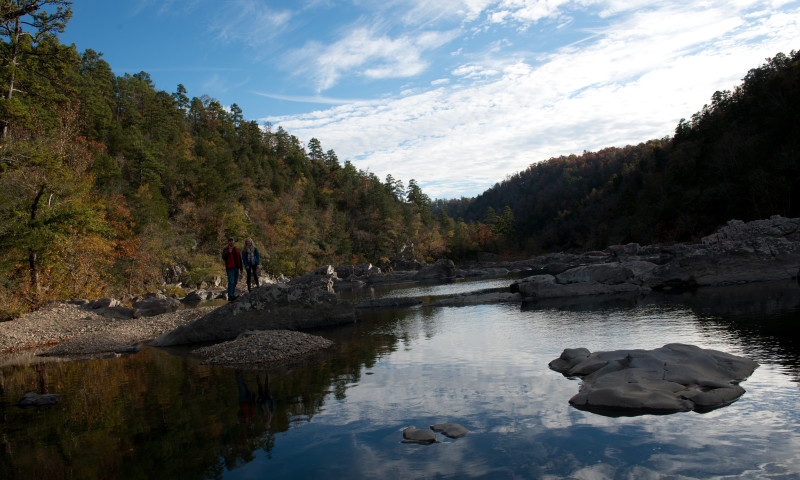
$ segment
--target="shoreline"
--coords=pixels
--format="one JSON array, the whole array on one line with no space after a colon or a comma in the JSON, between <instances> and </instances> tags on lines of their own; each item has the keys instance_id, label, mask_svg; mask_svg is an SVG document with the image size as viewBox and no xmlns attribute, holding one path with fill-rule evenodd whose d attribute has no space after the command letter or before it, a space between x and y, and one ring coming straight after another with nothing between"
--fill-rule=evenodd
<instances>
[{"instance_id":1,"label":"shoreline","mask_svg":"<svg viewBox=\"0 0 800 480\"><path fill-rule=\"evenodd\" d=\"M213 310L217 306L183 308L176 311L148 317L121 319L104 316L78 306L65 303L60 303L26 314L17 319L0 323L0 366L23 365L48 362L69 361L108 355L116 355L132 351L133 347L154 339L161 334L192 322Z\"/></svg>"}]
</instances>

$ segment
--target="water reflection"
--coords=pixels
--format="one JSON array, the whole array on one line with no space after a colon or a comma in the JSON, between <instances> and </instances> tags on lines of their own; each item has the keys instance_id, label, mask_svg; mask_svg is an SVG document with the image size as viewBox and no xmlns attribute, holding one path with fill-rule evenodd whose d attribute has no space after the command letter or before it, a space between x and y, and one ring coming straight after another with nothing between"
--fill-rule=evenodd
<instances>
[{"instance_id":1,"label":"water reflection","mask_svg":"<svg viewBox=\"0 0 800 480\"><path fill-rule=\"evenodd\" d=\"M797 390L800 365L794 327L798 317L793 289L781 293L762 293L752 302L741 301L741 291L732 298L669 297L613 299L592 305L565 302L558 305L489 305L453 308L422 307L398 311L362 312L356 324L316 332L339 343L338 351L287 371L242 371L206 366L193 359L146 347L133 357L3 368L0 395L0 478L303 478L479 477L484 478L722 478L800 478L799 396ZM627 418L603 417L571 408L567 402L579 385L546 367L564 348L583 346L593 351L621 348L655 348L670 342L682 342L754 357L763 364L743 385L748 392L734 404L701 416L695 413ZM403 427L422 427L445 422L462 423L471 434L427 446L401 444ZM11 406L26 391L63 393L60 403L50 409L28 412ZM446 295L454 288L495 289L493 281L418 287L413 295Z\"/></svg>"}]
</instances>

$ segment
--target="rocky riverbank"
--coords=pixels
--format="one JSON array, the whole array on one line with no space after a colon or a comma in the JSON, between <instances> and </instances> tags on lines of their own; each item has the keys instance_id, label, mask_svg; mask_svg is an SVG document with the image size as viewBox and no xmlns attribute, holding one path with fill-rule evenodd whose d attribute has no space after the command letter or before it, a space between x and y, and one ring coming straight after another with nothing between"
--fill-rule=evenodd
<instances>
[{"instance_id":1,"label":"rocky riverbank","mask_svg":"<svg viewBox=\"0 0 800 480\"><path fill-rule=\"evenodd\" d=\"M129 352L139 344L155 338L159 335L196 320L216 307L202 307L194 309L182 309L154 316L122 319L109 315L103 315L85 307L66 303L57 303L12 321L0 323L0 365L27 363L59 358L71 359L102 355L112 355Z\"/></svg>"},{"instance_id":2,"label":"rocky riverbank","mask_svg":"<svg viewBox=\"0 0 800 480\"><path fill-rule=\"evenodd\" d=\"M450 260L442 259L416 270L385 272L368 264L352 267L324 267L288 282L263 285L228 305L183 308L192 298L209 299L194 292L182 301L154 293L131 302L129 308L112 299L102 299L80 305L60 303L12 321L0 323L0 364L42 361L36 355L71 358L136 352L142 343L164 346L233 340L246 332L270 330L300 330L355 322L357 309L336 297L334 290L370 285L412 282L449 281L458 278L501 277L515 271L528 273L516 281L509 280L510 292L465 294L436 301L431 306L454 306L504 302L568 303L587 298L608 298L620 295L644 295L651 291L676 291L760 283L796 278L800 262L800 220L774 216L769 219L750 222L732 221L698 243L662 246L618 245L599 251L580 254L556 253L532 258L524 261L487 263L458 268ZM407 308L420 303L418 299L406 299L402 306L397 299L365 301L359 308ZM228 344L229 349L238 348L236 344Z\"/></svg>"}]
</instances>

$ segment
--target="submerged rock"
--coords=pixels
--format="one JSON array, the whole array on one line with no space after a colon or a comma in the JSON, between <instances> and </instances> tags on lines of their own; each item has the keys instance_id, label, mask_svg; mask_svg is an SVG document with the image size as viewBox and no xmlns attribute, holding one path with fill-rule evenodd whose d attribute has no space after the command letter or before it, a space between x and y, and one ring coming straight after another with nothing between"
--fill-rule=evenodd
<instances>
[{"instance_id":1,"label":"submerged rock","mask_svg":"<svg viewBox=\"0 0 800 480\"><path fill-rule=\"evenodd\" d=\"M459 424L453 423L443 423L441 424L437 424L430 427L434 432L439 432L446 436L450 438L460 438L466 436L469 432L466 428Z\"/></svg>"},{"instance_id":2,"label":"submerged rock","mask_svg":"<svg viewBox=\"0 0 800 480\"><path fill-rule=\"evenodd\" d=\"M577 408L611 415L633 415L647 413L670 413L686 411L708 411L733 403L746 391L738 384L749 377L758 366L756 362L749 359L714 350L681 344L669 344L653 350L621 350L591 353L585 348L565 349L560 357L550 362L550 368L565 375L583 377L583 382L578 393L568 401Z\"/></svg>"},{"instance_id":3,"label":"submerged rock","mask_svg":"<svg viewBox=\"0 0 800 480\"><path fill-rule=\"evenodd\" d=\"M403 443L431 444L437 441L434 431L427 429L418 429L415 427L411 426L403 429Z\"/></svg>"},{"instance_id":4,"label":"submerged rock","mask_svg":"<svg viewBox=\"0 0 800 480\"><path fill-rule=\"evenodd\" d=\"M21 397L15 405L21 408L27 409L47 407L57 404L62 394L38 394L34 392L28 392Z\"/></svg>"}]
</instances>

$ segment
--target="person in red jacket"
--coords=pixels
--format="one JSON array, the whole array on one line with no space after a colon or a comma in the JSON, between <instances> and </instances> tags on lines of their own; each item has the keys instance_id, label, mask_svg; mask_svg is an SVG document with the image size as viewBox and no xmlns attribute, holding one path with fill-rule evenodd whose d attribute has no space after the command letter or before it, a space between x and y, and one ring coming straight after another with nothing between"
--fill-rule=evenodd
<instances>
[{"instance_id":1,"label":"person in red jacket","mask_svg":"<svg viewBox=\"0 0 800 480\"><path fill-rule=\"evenodd\" d=\"M243 265L240 251L234 246L234 237L229 237L227 246L222 252L222 259L225 265L228 283L227 288L228 301L233 301L237 298L235 294L236 285L238 282L239 275L243 272Z\"/></svg>"}]
</instances>

